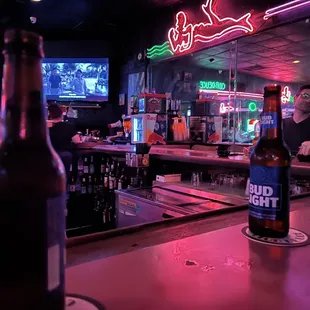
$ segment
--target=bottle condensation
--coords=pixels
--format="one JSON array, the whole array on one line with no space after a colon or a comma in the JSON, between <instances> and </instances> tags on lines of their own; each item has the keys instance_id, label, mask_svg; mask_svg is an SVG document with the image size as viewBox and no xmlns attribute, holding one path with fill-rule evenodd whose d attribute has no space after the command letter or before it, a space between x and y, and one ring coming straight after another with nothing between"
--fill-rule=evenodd
<instances>
[{"instance_id":1,"label":"bottle condensation","mask_svg":"<svg viewBox=\"0 0 310 310\"><path fill-rule=\"evenodd\" d=\"M289 213L290 207L289 182L291 159L290 153L283 139L281 103L281 86L277 85L270 85L265 87L264 92L264 106L260 121L261 131L260 138L253 151L250 158L250 174L249 197L249 229L253 233L261 236L279 238L287 236L289 229Z\"/></svg>"},{"instance_id":2,"label":"bottle condensation","mask_svg":"<svg viewBox=\"0 0 310 310\"><path fill-rule=\"evenodd\" d=\"M5 34L4 56L5 60L1 108L0 171L0 232L2 257L0 268L0 309L16 309L31 310L35 309L64 310L64 265L66 182L65 172L63 164L51 145L47 128L43 99L42 74L41 60L43 56L41 36L21 30L8 30Z\"/></svg>"}]
</instances>

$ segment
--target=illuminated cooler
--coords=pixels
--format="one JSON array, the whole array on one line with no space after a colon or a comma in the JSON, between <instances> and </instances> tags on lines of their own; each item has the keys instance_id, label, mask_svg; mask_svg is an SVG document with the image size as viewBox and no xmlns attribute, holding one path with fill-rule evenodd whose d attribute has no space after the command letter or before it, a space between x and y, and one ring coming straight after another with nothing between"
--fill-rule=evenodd
<instances>
[{"instance_id":1,"label":"illuminated cooler","mask_svg":"<svg viewBox=\"0 0 310 310\"><path fill-rule=\"evenodd\" d=\"M153 114L150 113L146 114L131 115L132 125L131 144L143 143L147 143L151 145L160 144L166 144L167 130L167 114Z\"/></svg>"}]
</instances>

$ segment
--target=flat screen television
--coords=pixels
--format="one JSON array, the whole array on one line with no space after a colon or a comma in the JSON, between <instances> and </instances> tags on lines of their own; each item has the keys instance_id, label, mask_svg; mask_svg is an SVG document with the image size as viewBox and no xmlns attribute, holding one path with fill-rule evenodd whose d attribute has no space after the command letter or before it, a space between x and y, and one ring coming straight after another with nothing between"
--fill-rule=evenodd
<instances>
[{"instance_id":1,"label":"flat screen television","mask_svg":"<svg viewBox=\"0 0 310 310\"><path fill-rule=\"evenodd\" d=\"M45 58L42 63L43 87L46 100L65 101L108 101L109 95L109 59L107 58Z\"/></svg>"}]
</instances>

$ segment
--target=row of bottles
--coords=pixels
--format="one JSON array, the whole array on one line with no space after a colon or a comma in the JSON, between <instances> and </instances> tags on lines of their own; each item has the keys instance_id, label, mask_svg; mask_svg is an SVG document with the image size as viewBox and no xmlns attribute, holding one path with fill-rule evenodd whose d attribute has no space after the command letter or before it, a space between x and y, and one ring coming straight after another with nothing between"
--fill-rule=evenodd
<instances>
[{"instance_id":1,"label":"row of bottles","mask_svg":"<svg viewBox=\"0 0 310 310\"><path fill-rule=\"evenodd\" d=\"M116 162L110 158L107 158L104 156L101 157L101 161L99 163L94 161L94 156L85 156L84 158L80 157L78 158L76 170L73 165L72 167L68 185L70 194L75 195L91 195L99 193L108 192L117 189L123 189L124 175L124 168L121 167L120 162Z\"/></svg>"},{"instance_id":2,"label":"row of bottles","mask_svg":"<svg viewBox=\"0 0 310 310\"><path fill-rule=\"evenodd\" d=\"M115 158L105 155L93 153L76 157L73 161L68 178L68 190L69 196L67 208L68 209L67 224L67 229L79 229L79 227L90 227L90 232L101 231L111 229L116 227L116 223L115 218L116 214L115 197L115 190L129 189L145 187L147 180L147 168L136 168L126 167L124 159Z\"/></svg>"},{"instance_id":3,"label":"row of bottles","mask_svg":"<svg viewBox=\"0 0 310 310\"><path fill-rule=\"evenodd\" d=\"M72 227L83 227L89 225L96 231L111 229L115 227L115 195L114 191L117 189L123 189L124 180L125 178L123 165L117 160L107 156L93 154L89 155L80 156L74 160L70 170L70 175L68 178L68 190L69 194L68 207L68 217L67 224Z\"/></svg>"}]
</instances>

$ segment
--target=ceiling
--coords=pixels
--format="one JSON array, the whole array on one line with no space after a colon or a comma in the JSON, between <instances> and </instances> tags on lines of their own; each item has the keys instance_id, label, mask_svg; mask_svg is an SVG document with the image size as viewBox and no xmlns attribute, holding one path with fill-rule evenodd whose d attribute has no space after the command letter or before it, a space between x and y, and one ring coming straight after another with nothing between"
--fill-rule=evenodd
<instances>
[{"instance_id":1,"label":"ceiling","mask_svg":"<svg viewBox=\"0 0 310 310\"><path fill-rule=\"evenodd\" d=\"M63 35L58 30L67 31L78 31L90 34L96 34L104 32L109 28L131 24L136 23L140 18L144 16L146 11L155 10L176 5L180 5L184 0L121 0L117 1L107 0L10 0L0 0L0 23L6 26L10 25L35 28L36 31L43 33L55 33L59 36ZM35 26L31 25L29 20L30 16L36 17L37 21Z\"/></svg>"},{"instance_id":2,"label":"ceiling","mask_svg":"<svg viewBox=\"0 0 310 310\"><path fill-rule=\"evenodd\" d=\"M163 16L162 12L165 10L170 13L174 13L182 7L200 7L203 0L98 0L0 0L0 26L16 25L25 28L29 27L41 33L46 37L46 34L55 34L55 38L63 35L67 32L78 32L80 36L86 34L85 38L90 35L97 36L95 35L105 33L116 27L122 29L133 24L139 24L144 26L146 22L151 23L153 28L157 24L162 23ZM268 0L267 3L260 0L253 0L249 2L248 0L234 0L238 3L238 7L248 10L252 8L259 10L288 1L289 0ZM37 17L37 24L31 25L29 21L30 16Z\"/></svg>"},{"instance_id":3,"label":"ceiling","mask_svg":"<svg viewBox=\"0 0 310 310\"><path fill-rule=\"evenodd\" d=\"M255 35L243 38L238 41L238 72L242 72L268 79L280 82L295 83L310 83L310 24L309 19L292 24L283 26ZM193 54L191 62L197 66L222 70L229 70L230 50L235 48L231 42L223 45L209 49ZM300 63L292 63L296 60L300 61Z\"/></svg>"}]
</instances>

